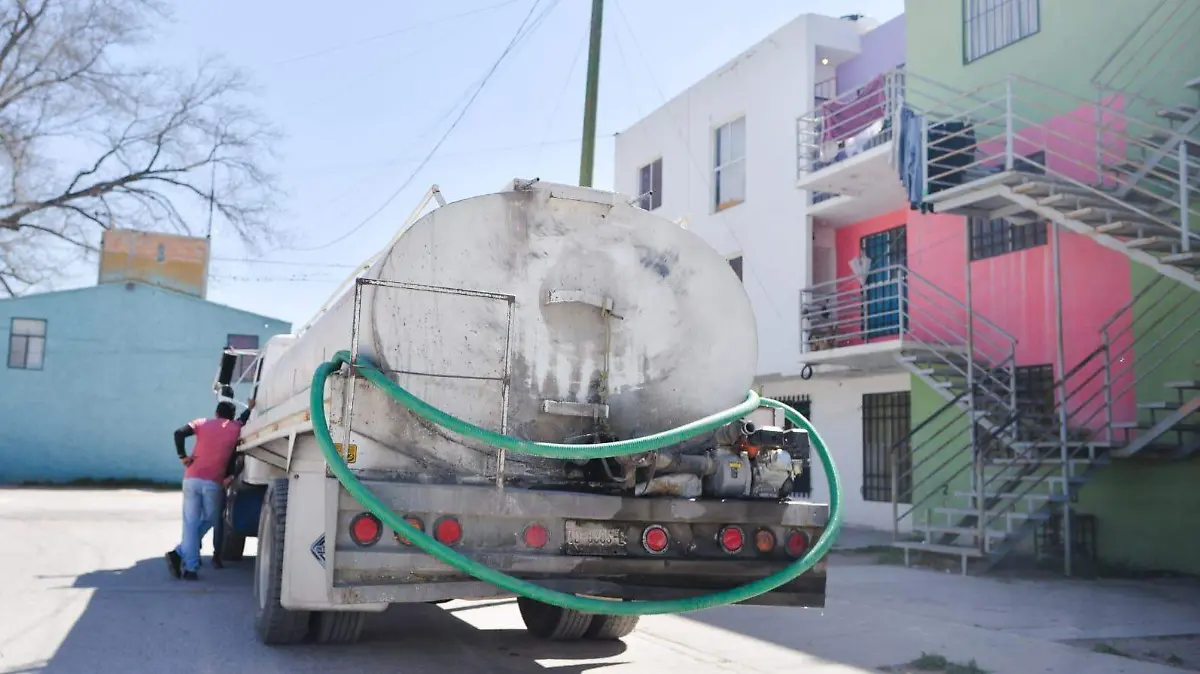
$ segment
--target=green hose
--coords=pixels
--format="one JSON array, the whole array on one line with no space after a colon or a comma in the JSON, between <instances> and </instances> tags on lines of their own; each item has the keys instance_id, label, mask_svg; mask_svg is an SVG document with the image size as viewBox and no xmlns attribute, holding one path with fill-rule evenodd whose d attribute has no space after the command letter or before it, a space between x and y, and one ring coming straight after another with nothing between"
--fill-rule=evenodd
<instances>
[{"instance_id":1,"label":"green hose","mask_svg":"<svg viewBox=\"0 0 1200 674\"><path fill-rule=\"evenodd\" d=\"M692 437L705 431L696 429L710 423L716 418L740 418L748 414L743 410L752 400L755 405L782 409L787 419L807 431L821 461L830 488L829 523L816 542L805 555L777 573L738 587L702 596L660 601L633 601L617 602L580 596L551 590L490 568L444 545L411 525L364 486L347 466L334 446L325 414L324 395L326 379L350 359L344 350L316 369L310 391L310 404L314 433L329 469L353 498L385 524L421 550L448 565L509 592L561 608L606 615L644 615L684 613L742 602L778 588L812 568L831 548L841 527L840 482L834 463L820 435L804 416L786 404L750 393L746 402L731 411L714 415L670 431L634 440L583 446L522 441L479 428L428 405L389 380L380 370L364 362L355 366L367 379L380 386L394 398L423 418L440 423L465 435L501 446L514 451L562 457L552 452L567 452L570 458L604 458L614 456L613 447L617 446L621 455L656 449L678 442L678 437Z\"/></svg>"}]
</instances>

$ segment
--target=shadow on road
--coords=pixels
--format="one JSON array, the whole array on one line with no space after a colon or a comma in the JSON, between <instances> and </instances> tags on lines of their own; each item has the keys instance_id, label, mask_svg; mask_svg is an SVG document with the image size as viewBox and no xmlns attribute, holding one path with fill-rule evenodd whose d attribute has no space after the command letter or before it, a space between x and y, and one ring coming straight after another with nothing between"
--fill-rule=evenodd
<instances>
[{"instance_id":1,"label":"shadow on road","mask_svg":"<svg viewBox=\"0 0 1200 674\"><path fill-rule=\"evenodd\" d=\"M162 558L141 560L130 568L89 573L78 577L72 587L94 590L86 609L42 671L46 674L95 674L99 672L243 672L293 674L338 671L358 674L389 673L552 672L572 674L602 669L620 662L608 660L625 652L622 642L555 643L534 639L521 630L514 603L510 608L495 606L496 601L446 610L434 605L394 606L384 613L370 616L361 643L351 646L321 646L267 647L258 643L253 634L252 576L254 560L249 557L220 571L212 569L206 557L199 582L187 583L170 578ZM512 616L498 621L500 629L481 629L458 617L473 610L512 611Z\"/></svg>"}]
</instances>

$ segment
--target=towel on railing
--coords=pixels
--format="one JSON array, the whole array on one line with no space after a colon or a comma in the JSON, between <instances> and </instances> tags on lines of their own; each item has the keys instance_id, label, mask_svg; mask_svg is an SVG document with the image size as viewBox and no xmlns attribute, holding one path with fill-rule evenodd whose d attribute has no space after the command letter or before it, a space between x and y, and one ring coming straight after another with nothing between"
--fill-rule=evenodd
<instances>
[{"instance_id":1,"label":"towel on railing","mask_svg":"<svg viewBox=\"0 0 1200 674\"><path fill-rule=\"evenodd\" d=\"M911 209L925 212L931 209L923 203L924 189L924 175L923 171L924 147L923 139L924 131L924 117L913 110L906 104L900 110L900 127L897 145L898 159L896 163L900 181L904 185Z\"/></svg>"},{"instance_id":2,"label":"towel on railing","mask_svg":"<svg viewBox=\"0 0 1200 674\"><path fill-rule=\"evenodd\" d=\"M886 99L885 74L879 74L858 90L856 97L846 103L835 99L827 101L821 105L821 115L823 123L823 142L833 142L851 138L885 115Z\"/></svg>"}]
</instances>

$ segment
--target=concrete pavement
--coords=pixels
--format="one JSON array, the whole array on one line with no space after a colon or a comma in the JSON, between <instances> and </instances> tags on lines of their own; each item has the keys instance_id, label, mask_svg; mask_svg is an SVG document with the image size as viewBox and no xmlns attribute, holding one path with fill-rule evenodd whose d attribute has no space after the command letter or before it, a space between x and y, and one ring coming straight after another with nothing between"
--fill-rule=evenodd
<instances>
[{"instance_id":1,"label":"concrete pavement","mask_svg":"<svg viewBox=\"0 0 1200 674\"><path fill-rule=\"evenodd\" d=\"M219 572L205 567L201 583L185 584L168 578L160 556L178 537L179 494L135 491L0 490L0 539L8 543L0 569L0 673L95 674L107 672L255 672L259 674L352 671L361 674L404 672L611 672L615 674L674 671L694 673L801 671L814 674L861 674L914 659L926 651L964 662L972 659L995 674L1178 674L1181 670L1069 646L1058 640L1104 638L1113 635L1200 633L1200 587L1186 583L1102 583L969 578L923 570L874 565L852 558L830 560L830 606L823 612L737 606L690 615L647 618L625 643L546 644L526 636L512 602L483 602L394 608L370 621L363 643L347 647L264 648L251 634L251 560Z\"/></svg>"}]
</instances>

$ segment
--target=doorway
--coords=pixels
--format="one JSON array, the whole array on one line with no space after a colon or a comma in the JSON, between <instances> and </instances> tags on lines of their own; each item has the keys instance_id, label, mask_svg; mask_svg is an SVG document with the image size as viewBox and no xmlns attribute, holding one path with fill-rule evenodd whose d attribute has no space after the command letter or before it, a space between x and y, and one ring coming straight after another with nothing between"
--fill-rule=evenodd
<instances>
[{"instance_id":1,"label":"doorway","mask_svg":"<svg viewBox=\"0 0 1200 674\"><path fill-rule=\"evenodd\" d=\"M897 227L860 237L860 252L870 260L869 270L864 283L864 336L866 340L897 335L907 327L907 309L908 291L904 276L907 263L907 247L906 224Z\"/></svg>"}]
</instances>

